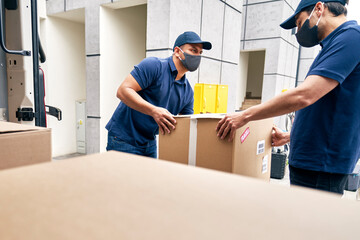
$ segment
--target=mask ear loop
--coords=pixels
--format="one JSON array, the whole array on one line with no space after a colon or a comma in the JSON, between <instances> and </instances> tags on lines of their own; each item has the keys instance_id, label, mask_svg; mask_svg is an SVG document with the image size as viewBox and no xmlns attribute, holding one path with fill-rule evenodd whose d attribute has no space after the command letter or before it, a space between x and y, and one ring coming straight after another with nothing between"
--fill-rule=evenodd
<instances>
[{"instance_id":1,"label":"mask ear loop","mask_svg":"<svg viewBox=\"0 0 360 240\"><path fill-rule=\"evenodd\" d=\"M316 24L317 27L322 17L322 14Z\"/></svg>"},{"instance_id":2,"label":"mask ear loop","mask_svg":"<svg viewBox=\"0 0 360 240\"><path fill-rule=\"evenodd\" d=\"M312 15L313 14L316 7L317 6L315 6L312 11L309 17L307 18L310 19ZM316 24L317 27L322 17L322 13ZM322 2L322 3L324 7L324 2Z\"/></svg>"},{"instance_id":3,"label":"mask ear loop","mask_svg":"<svg viewBox=\"0 0 360 240\"><path fill-rule=\"evenodd\" d=\"M180 51L184 54L183 50L179 47L178 47ZM179 56L178 58L181 62L183 59L182 60Z\"/></svg>"},{"instance_id":4,"label":"mask ear loop","mask_svg":"<svg viewBox=\"0 0 360 240\"><path fill-rule=\"evenodd\" d=\"M310 20L311 17L314 12L314 11L316 7L315 5L312 11L307 19Z\"/></svg>"}]
</instances>

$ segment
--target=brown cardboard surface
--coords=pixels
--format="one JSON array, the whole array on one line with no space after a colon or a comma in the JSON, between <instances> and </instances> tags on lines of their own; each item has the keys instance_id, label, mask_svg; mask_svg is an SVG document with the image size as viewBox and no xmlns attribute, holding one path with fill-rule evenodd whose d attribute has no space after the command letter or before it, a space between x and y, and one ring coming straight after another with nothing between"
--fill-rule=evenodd
<instances>
[{"instance_id":1,"label":"brown cardboard surface","mask_svg":"<svg viewBox=\"0 0 360 240\"><path fill-rule=\"evenodd\" d=\"M0 170L10 168L33 164L42 162L51 161L51 130L46 128L24 125L6 122L0 122Z\"/></svg>"},{"instance_id":2,"label":"brown cardboard surface","mask_svg":"<svg viewBox=\"0 0 360 240\"><path fill-rule=\"evenodd\" d=\"M337 196L315 191L269 184L263 181L238 175L204 169L117 152L106 153L7 170L0 172L0 239L24 240L107 239L155 239L273 239L277 240L288 239L296 240L313 239L353 239L359 224L360 203L341 199Z\"/></svg>"},{"instance_id":3,"label":"brown cardboard surface","mask_svg":"<svg viewBox=\"0 0 360 240\"><path fill-rule=\"evenodd\" d=\"M175 131L169 135L159 135L159 158L171 161L193 165L206 168L239 174L269 181L271 168L271 134L273 123L273 119L268 119L251 122L242 127L237 130L235 138L232 142L228 142L227 139L223 140L219 139L215 130L219 121L224 115L208 114L204 114L185 117L176 117L178 122ZM264 141L265 145L264 152L257 154L257 145L259 141ZM191 131L196 132L194 136L196 146L190 146ZM195 160L191 162L189 151L194 150L194 148L196 152L194 156ZM249 133L243 140L239 139L247 128ZM194 122L196 127L191 128L189 123L186 119ZM263 164L263 158L267 159L266 164Z\"/></svg>"},{"instance_id":4,"label":"brown cardboard surface","mask_svg":"<svg viewBox=\"0 0 360 240\"><path fill-rule=\"evenodd\" d=\"M2 134L10 132L17 132L21 131L21 132L25 131L34 130L39 130L43 129L43 128L35 126L25 125L9 122L0 121L0 134Z\"/></svg>"},{"instance_id":5,"label":"brown cardboard surface","mask_svg":"<svg viewBox=\"0 0 360 240\"><path fill-rule=\"evenodd\" d=\"M167 133L163 135L160 133L159 141L159 145L161 145L161 151L159 151L159 158L169 160L174 162L188 164L189 145L190 123L190 118L177 118L176 120L177 122L175 130L170 133L172 134L167 134Z\"/></svg>"},{"instance_id":6,"label":"brown cardboard surface","mask_svg":"<svg viewBox=\"0 0 360 240\"><path fill-rule=\"evenodd\" d=\"M233 172L238 174L260 178L266 180L270 180L271 166L271 135L273 123L273 119L266 119L259 121L254 121L247 124L243 127L237 130L235 138L233 152L234 150ZM257 142L260 140L265 140L265 149L264 153L257 154ZM268 158L268 164L266 173L262 173L262 161L265 156L269 157ZM240 138L242 134L248 127L250 132L242 144Z\"/></svg>"},{"instance_id":7,"label":"brown cardboard surface","mask_svg":"<svg viewBox=\"0 0 360 240\"><path fill-rule=\"evenodd\" d=\"M233 154L232 148L234 143L230 142L221 140L217 137L215 129L220 119L216 119L210 118L208 119L198 119L197 130L196 166L217 170L229 172L232 172L233 164L232 160Z\"/></svg>"}]
</instances>

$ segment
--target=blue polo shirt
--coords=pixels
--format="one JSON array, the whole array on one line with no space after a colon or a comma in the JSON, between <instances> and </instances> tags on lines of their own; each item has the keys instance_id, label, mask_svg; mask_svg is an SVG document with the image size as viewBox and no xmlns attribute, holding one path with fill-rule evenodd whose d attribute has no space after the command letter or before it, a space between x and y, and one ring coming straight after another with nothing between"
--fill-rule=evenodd
<instances>
[{"instance_id":1,"label":"blue polo shirt","mask_svg":"<svg viewBox=\"0 0 360 240\"><path fill-rule=\"evenodd\" d=\"M318 75L336 80L340 83L337 87L313 104L297 112L291 134L289 164L295 167L303 169L333 173L348 174L352 172L354 167L360 156L360 27L356 21L348 21L337 28L321 42L322 49L311 66L307 76L312 75Z\"/></svg>"},{"instance_id":2,"label":"blue polo shirt","mask_svg":"<svg viewBox=\"0 0 360 240\"><path fill-rule=\"evenodd\" d=\"M185 75L179 80L175 80L178 72L171 57L165 59L161 59L153 57L146 58L133 68L131 75L136 79L142 90L138 93L143 99L152 104L159 107L165 108L174 115L181 114L193 114L193 91ZM155 144L155 135L158 134L158 125L152 117L139 112L130 108L121 101L105 128L112 134L116 136L120 139L134 146L151 146Z\"/></svg>"}]
</instances>

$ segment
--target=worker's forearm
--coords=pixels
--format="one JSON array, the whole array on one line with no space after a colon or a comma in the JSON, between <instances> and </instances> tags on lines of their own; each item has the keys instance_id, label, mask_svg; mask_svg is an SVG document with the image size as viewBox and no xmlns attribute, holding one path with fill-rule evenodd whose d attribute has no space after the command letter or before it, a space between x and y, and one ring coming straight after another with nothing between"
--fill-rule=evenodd
<instances>
[{"instance_id":1,"label":"worker's forearm","mask_svg":"<svg viewBox=\"0 0 360 240\"><path fill-rule=\"evenodd\" d=\"M246 121L252 121L267 118L279 116L288 113L301 109L311 104L311 101L307 101L306 99L299 94L292 92L288 92L290 93L285 92L262 104L254 106L244 111Z\"/></svg>"},{"instance_id":2,"label":"worker's forearm","mask_svg":"<svg viewBox=\"0 0 360 240\"><path fill-rule=\"evenodd\" d=\"M140 112L151 116L155 106L146 101L134 90L130 88L125 88L118 94L119 99L129 107Z\"/></svg>"},{"instance_id":3,"label":"worker's forearm","mask_svg":"<svg viewBox=\"0 0 360 240\"><path fill-rule=\"evenodd\" d=\"M250 121L255 120L272 117L279 116L287 113L296 111L306 107L314 103L322 97L331 91L340 84L332 79L320 76L315 75L311 75L306 78L305 82L298 87L287 91L268 101L263 104L258 105L248 109L244 114L246 116L246 120Z\"/></svg>"}]
</instances>

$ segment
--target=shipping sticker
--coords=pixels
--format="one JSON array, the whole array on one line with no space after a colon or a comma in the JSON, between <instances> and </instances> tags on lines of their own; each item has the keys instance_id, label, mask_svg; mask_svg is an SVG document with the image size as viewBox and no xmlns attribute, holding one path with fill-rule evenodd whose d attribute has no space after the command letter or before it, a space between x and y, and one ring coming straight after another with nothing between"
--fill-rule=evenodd
<instances>
[{"instance_id":1,"label":"shipping sticker","mask_svg":"<svg viewBox=\"0 0 360 240\"><path fill-rule=\"evenodd\" d=\"M267 173L268 171L268 155L265 155L262 160L262 174Z\"/></svg>"},{"instance_id":2,"label":"shipping sticker","mask_svg":"<svg viewBox=\"0 0 360 240\"><path fill-rule=\"evenodd\" d=\"M265 152L265 140L260 140L262 141L258 141L257 144L257 152L256 156L257 155L261 154Z\"/></svg>"},{"instance_id":3,"label":"shipping sticker","mask_svg":"<svg viewBox=\"0 0 360 240\"><path fill-rule=\"evenodd\" d=\"M243 133L240 138L242 144L244 142L247 137L250 133L250 131L249 126Z\"/></svg>"}]
</instances>

